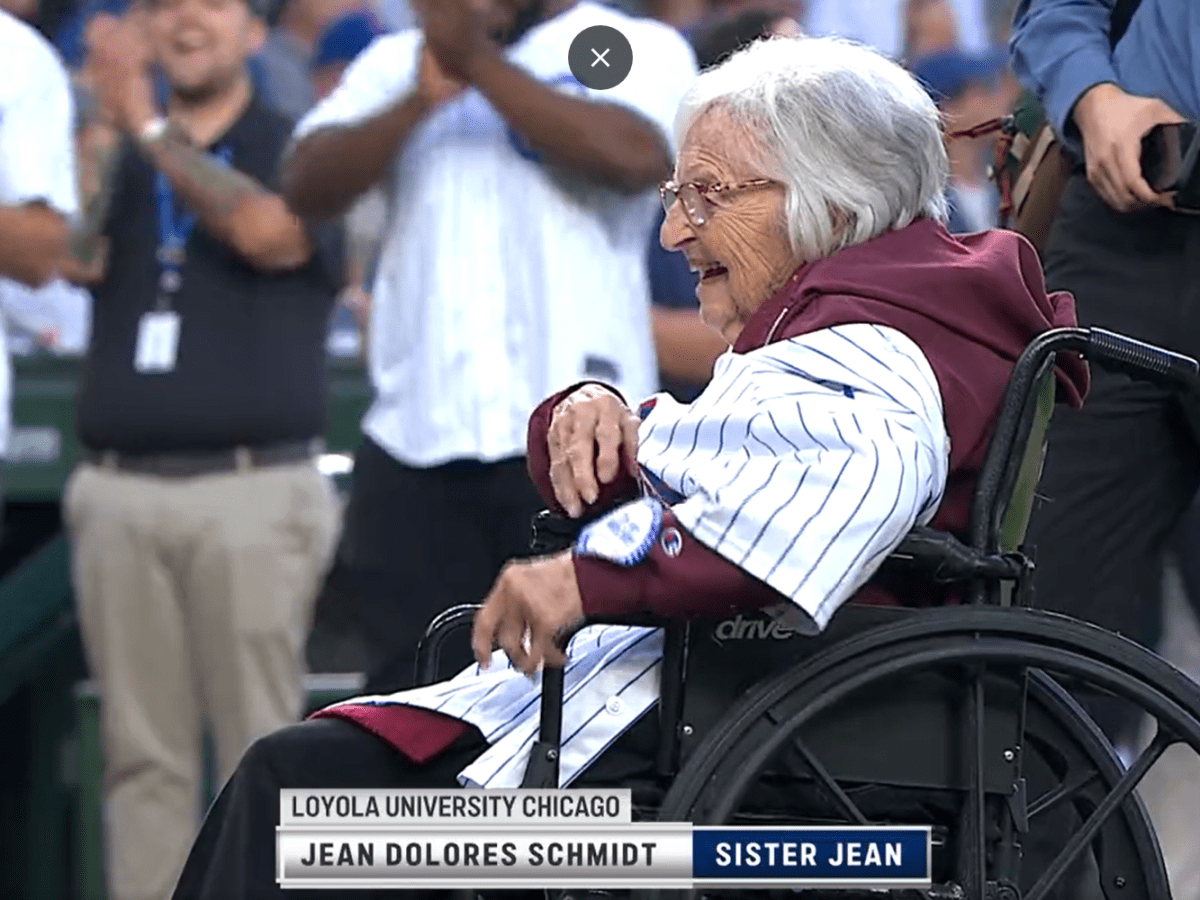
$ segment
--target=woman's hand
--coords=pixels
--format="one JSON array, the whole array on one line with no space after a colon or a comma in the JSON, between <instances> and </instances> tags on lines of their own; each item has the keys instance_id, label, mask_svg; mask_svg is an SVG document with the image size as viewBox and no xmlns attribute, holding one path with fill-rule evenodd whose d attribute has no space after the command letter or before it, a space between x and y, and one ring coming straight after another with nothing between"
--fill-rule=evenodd
<instances>
[{"instance_id":1,"label":"woman's hand","mask_svg":"<svg viewBox=\"0 0 1200 900\"><path fill-rule=\"evenodd\" d=\"M527 675L532 675L544 665L558 667L565 665L566 655L555 645L555 637L562 629L580 621L584 616L570 551L530 561L514 561L506 565L475 619L472 636L472 645L478 664L487 669L495 646L503 649L515 667Z\"/></svg>"},{"instance_id":2,"label":"woman's hand","mask_svg":"<svg viewBox=\"0 0 1200 900\"><path fill-rule=\"evenodd\" d=\"M609 484L618 476L623 451L630 473L636 474L639 419L613 392L598 384L588 384L571 393L554 408L548 431L549 473L556 499L572 518L582 515L586 505L597 501L601 484Z\"/></svg>"}]
</instances>

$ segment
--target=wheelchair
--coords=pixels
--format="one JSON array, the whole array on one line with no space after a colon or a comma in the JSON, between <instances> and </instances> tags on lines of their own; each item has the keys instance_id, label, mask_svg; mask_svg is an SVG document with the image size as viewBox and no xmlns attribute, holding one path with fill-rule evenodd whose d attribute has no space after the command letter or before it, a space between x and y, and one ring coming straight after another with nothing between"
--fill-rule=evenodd
<instances>
[{"instance_id":1,"label":"wheelchair","mask_svg":"<svg viewBox=\"0 0 1200 900\"><path fill-rule=\"evenodd\" d=\"M973 500L968 533L961 537L917 527L879 570L934 590L959 592L955 605L891 608L846 604L817 638L773 630L766 615L717 620L590 620L582 624L652 625L664 629L655 774L659 789L648 803L635 791L635 817L698 824L932 825L934 884L931 890L882 892L895 896L979 900L1169 900L1172 891L1152 823L1135 789L1166 749L1181 743L1200 755L1200 690L1188 677L1151 652L1116 634L1063 615L1035 609L1030 581L1034 560L1023 542L1044 455L1047 426L1055 404L1053 365L1057 353L1075 353L1130 376L1192 390L1200 384L1197 361L1100 329L1066 328L1044 332L1029 345L1014 367ZM1076 698L1082 688L1125 700L1154 721L1154 737L1128 767ZM522 786L557 787L563 687L562 669L543 671L540 726ZM446 637L470 626L477 605L449 609L430 624L418 652L418 682L435 681ZM566 548L582 525L542 512L534 523L534 550L548 552ZM634 897L691 896L687 891L641 891Z\"/></svg>"}]
</instances>

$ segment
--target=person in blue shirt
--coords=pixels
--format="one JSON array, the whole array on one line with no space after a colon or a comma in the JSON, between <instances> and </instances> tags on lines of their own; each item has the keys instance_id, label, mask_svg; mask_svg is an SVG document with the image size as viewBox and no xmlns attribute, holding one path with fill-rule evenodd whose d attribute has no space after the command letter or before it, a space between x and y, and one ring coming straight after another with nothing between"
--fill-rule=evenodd
<instances>
[{"instance_id":1,"label":"person in blue shirt","mask_svg":"<svg viewBox=\"0 0 1200 900\"><path fill-rule=\"evenodd\" d=\"M1105 327L1194 356L1200 355L1200 217L1175 212L1171 195L1155 193L1141 175L1141 140L1157 124L1200 119L1200 19L1195 0L1142 0L1115 46L1110 37L1114 0L1023 0L1016 12L1010 47L1016 77L1040 98L1049 119L1077 161L1044 252L1047 287L1074 293L1081 325ZM1093 366L1091 394L1081 410L1055 413L1040 493L1048 499L1034 512L1028 540L1038 553L1035 580L1038 605L1087 619L1152 647L1157 644L1161 629L1163 555L1169 540L1200 486L1200 399L1135 382ZM1137 722L1126 710L1096 698L1085 703L1108 734L1120 743L1131 743Z\"/></svg>"}]
</instances>

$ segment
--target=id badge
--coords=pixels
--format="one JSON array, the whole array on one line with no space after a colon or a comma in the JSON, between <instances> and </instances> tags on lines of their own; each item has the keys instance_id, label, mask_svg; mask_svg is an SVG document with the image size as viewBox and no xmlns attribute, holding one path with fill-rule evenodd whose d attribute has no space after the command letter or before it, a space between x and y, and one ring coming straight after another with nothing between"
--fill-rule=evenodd
<instances>
[{"instance_id":1,"label":"id badge","mask_svg":"<svg viewBox=\"0 0 1200 900\"><path fill-rule=\"evenodd\" d=\"M165 373L173 370L176 363L180 326L180 315L173 311L157 311L145 313L140 320L135 351L135 370L141 373Z\"/></svg>"}]
</instances>

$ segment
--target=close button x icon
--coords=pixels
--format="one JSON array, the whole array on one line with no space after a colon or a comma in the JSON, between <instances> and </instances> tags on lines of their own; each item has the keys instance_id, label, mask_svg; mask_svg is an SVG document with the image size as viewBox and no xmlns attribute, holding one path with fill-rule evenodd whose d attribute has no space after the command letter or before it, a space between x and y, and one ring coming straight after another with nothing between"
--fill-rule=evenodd
<instances>
[{"instance_id":1,"label":"close button x icon","mask_svg":"<svg viewBox=\"0 0 1200 900\"><path fill-rule=\"evenodd\" d=\"M631 73L633 62L633 52L628 38L617 29L606 25L594 25L577 32L567 51L567 62L574 80L580 87L590 91L607 91L622 83Z\"/></svg>"}]
</instances>

